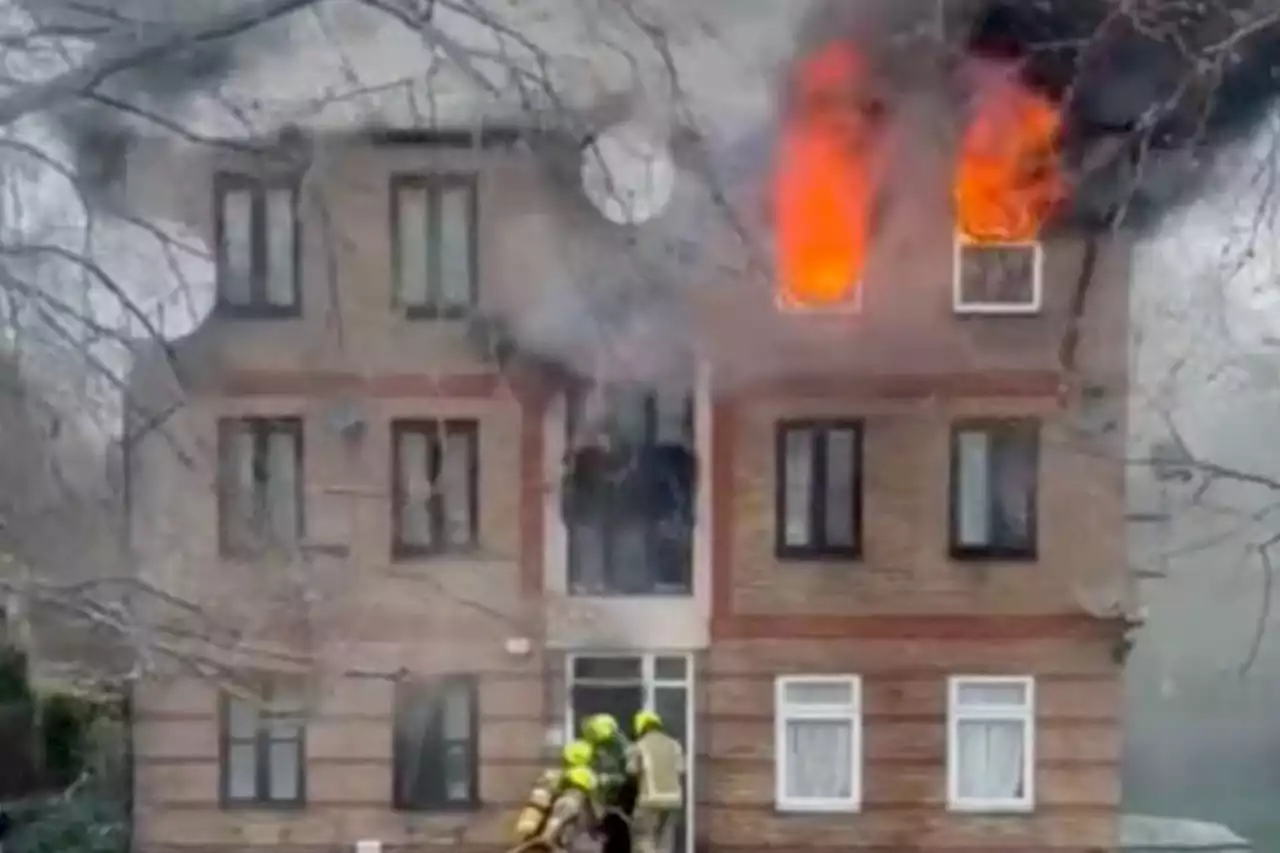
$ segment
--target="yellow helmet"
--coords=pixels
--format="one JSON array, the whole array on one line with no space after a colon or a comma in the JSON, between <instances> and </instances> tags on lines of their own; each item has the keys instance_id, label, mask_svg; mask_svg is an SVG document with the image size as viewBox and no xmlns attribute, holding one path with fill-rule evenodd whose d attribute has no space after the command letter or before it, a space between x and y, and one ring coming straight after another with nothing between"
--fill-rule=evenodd
<instances>
[{"instance_id":1,"label":"yellow helmet","mask_svg":"<svg viewBox=\"0 0 1280 853\"><path fill-rule=\"evenodd\" d=\"M617 721L612 715L605 713L591 715L583 722L582 729L586 739L595 744L603 743L612 739L617 735L619 728Z\"/></svg>"},{"instance_id":2,"label":"yellow helmet","mask_svg":"<svg viewBox=\"0 0 1280 853\"><path fill-rule=\"evenodd\" d=\"M597 788L597 776L589 767L581 766L573 766L565 771L564 780L566 784L590 794L595 792Z\"/></svg>"},{"instance_id":3,"label":"yellow helmet","mask_svg":"<svg viewBox=\"0 0 1280 853\"><path fill-rule=\"evenodd\" d=\"M634 715L633 722L633 730L636 737L640 737L650 730L657 728L662 728L662 721L659 715L650 710L641 710Z\"/></svg>"},{"instance_id":4,"label":"yellow helmet","mask_svg":"<svg viewBox=\"0 0 1280 853\"><path fill-rule=\"evenodd\" d=\"M563 761L566 767L578 767L590 765L593 758L594 750L591 744L584 740L574 740L565 745L562 753Z\"/></svg>"}]
</instances>

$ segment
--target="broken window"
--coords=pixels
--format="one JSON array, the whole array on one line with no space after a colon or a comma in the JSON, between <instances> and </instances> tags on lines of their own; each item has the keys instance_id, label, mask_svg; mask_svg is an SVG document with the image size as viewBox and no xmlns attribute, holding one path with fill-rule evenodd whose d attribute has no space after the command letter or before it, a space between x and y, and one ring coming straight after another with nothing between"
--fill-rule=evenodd
<instances>
[{"instance_id":1,"label":"broken window","mask_svg":"<svg viewBox=\"0 0 1280 853\"><path fill-rule=\"evenodd\" d=\"M479 426L476 420L440 420L397 421L392 425L393 475L394 549L398 556L419 556L466 551L476 547L478 540L478 449Z\"/></svg>"},{"instance_id":2,"label":"broken window","mask_svg":"<svg viewBox=\"0 0 1280 853\"><path fill-rule=\"evenodd\" d=\"M696 460L693 451L692 397L686 393L658 393L639 386L618 384L599 387L570 396L570 448L563 507L569 540L569 578L573 592L586 595L686 593L691 589L691 537L695 496Z\"/></svg>"},{"instance_id":3,"label":"broken window","mask_svg":"<svg viewBox=\"0 0 1280 853\"><path fill-rule=\"evenodd\" d=\"M228 804L264 806L301 804L305 798L305 773L303 703L295 692L278 685L272 685L259 700L224 694L222 698L221 718L222 726L221 772L223 801Z\"/></svg>"},{"instance_id":4,"label":"broken window","mask_svg":"<svg viewBox=\"0 0 1280 853\"><path fill-rule=\"evenodd\" d=\"M823 557L856 557L860 551L861 515L861 482L862 428L860 423L849 421L785 421L778 424L777 472L777 554L786 558Z\"/></svg>"},{"instance_id":5,"label":"broken window","mask_svg":"<svg viewBox=\"0 0 1280 853\"><path fill-rule=\"evenodd\" d=\"M1010 244L970 242L958 237L956 245L954 299L955 310L964 313L1034 313L1040 310L1042 250L1039 243L1014 243Z\"/></svg>"},{"instance_id":6,"label":"broken window","mask_svg":"<svg viewBox=\"0 0 1280 853\"><path fill-rule=\"evenodd\" d=\"M394 806L401 810L444 810L472 805L478 801L477 767L478 763L477 729L478 703L476 681L468 676L446 676L437 679L399 682L396 687L393 748Z\"/></svg>"},{"instance_id":7,"label":"broken window","mask_svg":"<svg viewBox=\"0 0 1280 853\"><path fill-rule=\"evenodd\" d=\"M401 176L392 178L392 225L396 304L409 318L463 318L470 313L477 301L477 188L474 176Z\"/></svg>"},{"instance_id":8,"label":"broken window","mask_svg":"<svg viewBox=\"0 0 1280 853\"><path fill-rule=\"evenodd\" d=\"M223 554L246 556L271 546L293 547L303 531L302 422L299 418L222 419L218 426L220 543Z\"/></svg>"},{"instance_id":9,"label":"broken window","mask_svg":"<svg viewBox=\"0 0 1280 853\"><path fill-rule=\"evenodd\" d=\"M952 554L958 556L1031 558L1036 553L1036 504L1038 473L1038 424L1027 419L963 424L956 427L952 438L951 525Z\"/></svg>"},{"instance_id":10,"label":"broken window","mask_svg":"<svg viewBox=\"0 0 1280 853\"><path fill-rule=\"evenodd\" d=\"M224 312L247 317L296 316L301 309L298 257L300 252L296 184L291 180L262 179L236 175L220 175L216 181L217 213L216 218L219 304Z\"/></svg>"}]
</instances>

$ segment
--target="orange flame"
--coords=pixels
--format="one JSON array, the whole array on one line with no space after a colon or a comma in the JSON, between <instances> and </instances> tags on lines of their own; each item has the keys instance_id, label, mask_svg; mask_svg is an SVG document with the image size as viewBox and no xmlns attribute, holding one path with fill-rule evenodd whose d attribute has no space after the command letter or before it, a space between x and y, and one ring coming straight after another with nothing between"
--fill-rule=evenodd
<instances>
[{"instance_id":1,"label":"orange flame","mask_svg":"<svg viewBox=\"0 0 1280 853\"><path fill-rule=\"evenodd\" d=\"M856 54L846 46L834 43L800 64L794 94L797 102L783 126L774 177L775 245L781 303L799 307L828 307L848 302L856 293L864 269L869 233L871 174L867 162L868 119L858 105L861 65Z\"/></svg>"},{"instance_id":2,"label":"orange flame","mask_svg":"<svg viewBox=\"0 0 1280 853\"><path fill-rule=\"evenodd\" d=\"M1001 79L982 88L975 113L963 137L953 192L959 228L966 237L976 242L1033 242L1065 193L1065 183L1056 158L1062 117L1056 105L1011 79Z\"/></svg>"}]
</instances>

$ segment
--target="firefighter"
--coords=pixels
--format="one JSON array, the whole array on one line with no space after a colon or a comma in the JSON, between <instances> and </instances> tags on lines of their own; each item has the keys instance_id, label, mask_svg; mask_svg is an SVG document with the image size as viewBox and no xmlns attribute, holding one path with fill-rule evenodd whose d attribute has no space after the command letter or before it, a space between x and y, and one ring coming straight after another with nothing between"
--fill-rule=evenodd
<instances>
[{"instance_id":1,"label":"firefighter","mask_svg":"<svg viewBox=\"0 0 1280 853\"><path fill-rule=\"evenodd\" d=\"M596 798L598 788L596 774L587 766L572 766L563 771L560 791L553 803L538 837L540 841L550 853L567 853L572 850L576 839L584 833L594 833L598 818Z\"/></svg>"},{"instance_id":2,"label":"firefighter","mask_svg":"<svg viewBox=\"0 0 1280 853\"><path fill-rule=\"evenodd\" d=\"M683 777L685 769L684 751L679 742L666 733L660 717L652 711L642 710L635 715L633 726L635 739L627 754L627 772L637 779L637 795L631 823L633 853L672 853L678 814L683 805Z\"/></svg>"},{"instance_id":3,"label":"firefighter","mask_svg":"<svg viewBox=\"0 0 1280 853\"><path fill-rule=\"evenodd\" d=\"M562 753L562 764L560 768L547 770L539 777L531 791L526 805L517 818L516 833L521 842L527 842L535 838L544 827L553 806L566 786L568 773L574 768L589 768L593 758L593 750L590 744L583 740L575 740L565 746Z\"/></svg>"},{"instance_id":4,"label":"firefighter","mask_svg":"<svg viewBox=\"0 0 1280 853\"><path fill-rule=\"evenodd\" d=\"M594 714L583 721L582 732L584 739L591 743L594 751L593 766L601 788L600 799L603 809L600 821L600 832L604 841L602 853L628 853L630 846L630 833L629 818L634 804L635 782L626 775L626 757L628 745L615 718L611 714Z\"/></svg>"},{"instance_id":5,"label":"firefighter","mask_svg":"<svg viewBox=\"0 0 1280 853\"><path fill-rule=\"evenodd\" d=\"M583 739L590 744L594 754L592 765L607 801L611 800L626 779L626 754L628 745L620 730L617 720L610 714L601 713L590 716L583 721L582 728Z\"/></svg>"}]
</instances>

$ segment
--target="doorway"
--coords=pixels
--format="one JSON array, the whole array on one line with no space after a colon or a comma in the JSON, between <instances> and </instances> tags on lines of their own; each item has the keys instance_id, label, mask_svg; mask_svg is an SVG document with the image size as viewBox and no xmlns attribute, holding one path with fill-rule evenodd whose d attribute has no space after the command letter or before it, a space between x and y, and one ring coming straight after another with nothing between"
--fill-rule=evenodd
<instances>
[{"instance_id":1,"label":"doorway","mask_svg":"<svg viewBox=\"0 0 1280 853\"><path fill-rule=\"evenodd\" d=\"M653 710L661 717L668 733L682 744L686 753L687 773L684 790L685 800L676 834L675 853L688 853L693 850L694 817L690 797L694 787L696 746L692 739L694 728L692 656L685 654L605 654L571 653L566 662L567 699L566 704L566 733L569 738L576 736L583 719L595 713L611 713L628 734L634 714L643 709Z\"/></svg>"}]
</instances>

